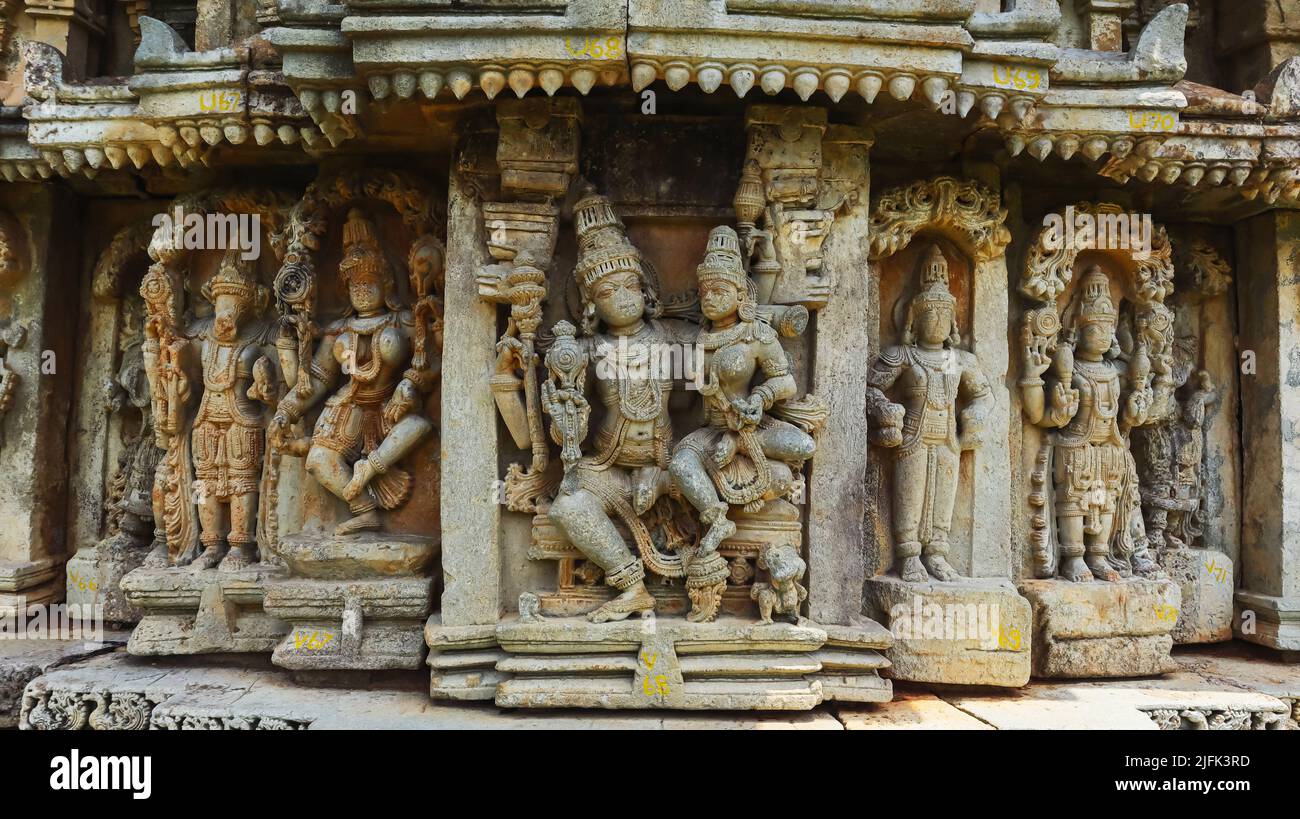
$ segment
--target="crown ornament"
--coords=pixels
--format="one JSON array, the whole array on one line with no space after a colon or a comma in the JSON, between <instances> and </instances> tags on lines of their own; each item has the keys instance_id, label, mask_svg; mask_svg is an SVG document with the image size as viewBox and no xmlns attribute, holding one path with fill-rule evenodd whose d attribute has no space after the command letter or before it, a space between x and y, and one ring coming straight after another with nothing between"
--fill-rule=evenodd
<instances>
[{"instance_id":1,"label":"crown ornament","mask_svg":"<svg viewBox=\"0 0 1300 819\"><path fill-rule=\"evenodd\" d=\"M345 284L350 284L353 280L376 281L391 285L392 273L380 246L374 224L360 209L353 208L349 213L343 231L344 256L339 265L339 272Z\"/></svg>"},{"instance_id":2,"label":"crown ornament","mask_svg":"<svg viewBox=\"0 0 1300 819\"><path fill-rule=\"evenodd\" d=\"M588 298L598 283L612 275L622 272L632 272L641 277L643 273L641 254L626 237L626 229L607 198L588 186L584 194L575 205L574 216L579 248L574 273L584 298Z\"/></svg>"},{"instance_id":3,"label":"crown ornament","mask_svg":"<svg viewBox=\"0 0 1300 819\"><path fill-rule=\"evenodd\" d=\"M727 226L717 226L710 231L703 260L697 268L697 278L700 283L722 280L731 284L738 290L746 290L748 283L748 278L743 267L743 263L739 248L739 240L735 231Z\"/></svg>"},{"instance_id":4,"label":"crown ornament","mask_svg":"<svg viewBox=\"0 0 1300 819\"><path fill-rule=\"evenodd\" d=\"M1087 269L1080 283L1080 301L1076 322L1081 325L1106 321L1113 322L1118 319L1118 312L1111 297L1109 280L1099 266L1093 265Z\"/></svg>"},{"instance_id":5,"label":"crown ornament","mask_svg":"<svg viewBox=\"0 0 1300 819\"><path fill-rule=\"evenodd\" d=\"M917 304L935 302L953 305L957 302L949 290L949 274L948 263L941 249L936 245L931 245L922 257L920 289L914 299Z\"/></svg>"},{"instance_id":6,"label":"crown ornament","mask_svg":"<svg viewBox=\"0 0 1300 819\"><path fill-rule=\"evenodd\" d=\"M258 294L258 285L252 274L252 259L243 259L243 253L238 247L228 249L222 259L217 272L206 284L202 290L209 301L214 301L219 297L225 295L234 296L246 303L254 301Z\"/></svg>"}]
</instances>

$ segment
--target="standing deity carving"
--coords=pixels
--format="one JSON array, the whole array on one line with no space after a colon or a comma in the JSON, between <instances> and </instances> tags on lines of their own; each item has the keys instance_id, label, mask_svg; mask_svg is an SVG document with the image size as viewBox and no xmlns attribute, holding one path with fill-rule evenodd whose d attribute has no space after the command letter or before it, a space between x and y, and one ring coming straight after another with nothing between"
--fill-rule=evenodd
<instances>
[{"instance_id":1,"label":"standing deity carving","mask_svg":"<svg viewBox=\"0 0 1300 819\"><path fill-rule=\"evenodd\" d=\"M980 435L994 399L990 387L974 354L959 348L961 337L956 315L957 304L949 289L948 263L938 245L930 245L922 259L919 290L909 304L901 344L881 351L868 374L867 406L872 422L872 442L894 451L892 511L895 556L898 575L908 582L953 581L961 577L948 562L949 538L959 478L961 452L981 445Z\"/></svg>"}]
</instances>

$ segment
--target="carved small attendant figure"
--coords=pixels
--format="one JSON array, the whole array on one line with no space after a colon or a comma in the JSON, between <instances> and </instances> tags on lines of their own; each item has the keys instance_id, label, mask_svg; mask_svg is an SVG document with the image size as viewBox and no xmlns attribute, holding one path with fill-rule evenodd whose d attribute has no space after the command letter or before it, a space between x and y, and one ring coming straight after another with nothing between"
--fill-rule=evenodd
<instances>
[{"instance_id":1,"label":"carved small attendant figure","mask_svg":"<svg viewBox=\"0 0 1300 819\"><path fill-rule=\"evenodd\" d=\"M784 615L797 623L800 606L807 597L807 590L800 582L806 570L806 564L795 548L788 544L767 548L759 559L759 567L769 572L770 582L755 583L751 589L751 598L759 604L761 625L773 623L773 613Z\"/></svg>"},{"instance_id":2,"label":"carved small attendant figure","mask_svg":"<svg viewBox=\"0 0 1300 819\"><path fill-rule=\"evenodd\" d=\"M255 368L268 368L269 362L261 353L262 328L255 320L265 308L270 294L253 280L249 264L236 249L226 253L217 273L203 286L203 295L215 306L211 324L202 330L198 339L204 389L190 435L202 551L191 565L198 571L219 565L222 571L236 571L256 562L256 528L259 481L264 449L264 411L252 400L260 397L260 389L254 385ZM229 510L227 529L225 509Z\"/></svg>"},{"instance_id":3,"label":"carved small attendant figure","mask_svg":"<svg viewBox=\"0 0 1300 819\"><path fill-rule=\"evenodd\" d=\"M316 424L306 459L306 469L321 485L348 504L352 517L337 526L334 534L341 536L381 528L379 508L392 509L406 502L412 490L411 477L395 465L432 430L432 423L419 414L423 400L419 386L420 374L409 371L416 331L414 315L399 304L393 273L379 245L374 226L362 212L351 210L344 228L344 256L338 271L349 292L351 313L326 328L310 369L311 391L305 396L293 390L281 401L274 421L281 433L338 385L341 376L347 376L343 386L328 399Z\"/></svg>"},{"instance_id":4,"label":"carved small attendant figure","mask_svg":"<svg viewBox=\"0 0 1300 819\"><path fill-rule=\"evenodd\" d=\"M737 236L731 228L723 226L711 230L705 258L697 269L702 312L708 322L695 340L705 353L704 416L706 426L686 436L676 447L670 469L676 484L698 512L708 529L700 543L700 556L714 552L722 541L736 532L736 526L726 516L732 504L757 512L766 501L784 495L791 488L795 468L814 455L814 439L794 425L765 414L777 403L795 397L798 388L775 330L757 314L756 291L742 267ZM750 386L761 369L763 376L758 385Z\"/></svg>"},{"instance_id":5,"label":"carved small attendant figure","mask_svg":"<svg viewBox=\"0 0 1300 819\"><path fill-rule=\"evenodd\" d=\"M946 560L960 465L960 452L980 446L979 434L993 402L991 390L974 354L956 348L960 341L955 300L949 290L948 264L939 246L932 245L923 256L920 290L910 303L901 345L883 350L868 374L867 404L873 423L872 440L878 445L895 449L893 480L893 524L897 572L907 582L954 581L961 577ZM966 404L958 426L958 405L962 398ZM892 403L885 393L892 389L900 403Z\"/></svg>"},{"instance_id":6,"label":"carved small attendant figure","mask_svg":"<svg viewBox=\"0 0 1300 819\"><path fill-rule=\"evenodd\" d=\"M1125 437L1129 429L1144 422L1152 399L1145 353L1137 350L1126 374L1114 356L1118 348L1116 329L1118 314L1110 295L1108 278L1095 264L1084 273L1076 299L1072 343L1058 343L1054 357L1035 345L1026 350L1025 376L1020 382L1026 415L1034 425L1060 428L1054 449L1052 474L1060 558L1058 574L1065 579L1081 582L1093 579L1118 582L1123 576L1116 567L1149 576L1158 570L1147 552L1140 514L1134 514L1137 485L1136 468ZM1041 376L1052 368L1054 384L1049 391Z\"/></svg>"}]
</instances>

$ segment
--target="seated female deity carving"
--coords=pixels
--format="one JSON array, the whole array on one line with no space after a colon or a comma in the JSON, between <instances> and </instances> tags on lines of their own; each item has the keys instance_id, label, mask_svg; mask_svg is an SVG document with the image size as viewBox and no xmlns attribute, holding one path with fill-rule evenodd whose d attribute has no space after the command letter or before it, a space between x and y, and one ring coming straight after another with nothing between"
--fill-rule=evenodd
<instances>
[{"instance_id":1,"label":"seated female deity carving","mask_svg":"<svg viewBox=\"0 0 1300 819\"><path fill-rule=\"evenodd\" d=\"M725 586L726 563L716 550L721 542L736 532L736 525L726 516L733 505L755 513L768 501L790 494L798 468L815 453L814 439L798 427L768 414L773 407L797 395L797 385L775 329L758 315L756 289L743 269L737 234L723 225L710 232L705 258L697 269L701 307L706 323L699 331L695 343L703 349L705 381L701 389L705 425L682 439L675 448L670 467L674 484L695 508L707 528L694 559L697 566L691 574L699 574L696 597L709 597L702 576L717 577L712 585ZM698 608L716 611L716 599ZM761 369L762 378L753 384Z\"/></svg>"},{"instance_id":2,"label":"seated female deity carving","mask_svg":"<svg viewBox=\"0 0 1300 819\"><path fill-rule=\"evenodd\" d=\"M1048 337L1028 334L1024 377L1019 381L1027 420L1041 427L1059 429L1048 455L1053 464L1043 464L1034 480L1043 485L1050 474L1059 550L1058 575L1072 581L1117 581L1133 572L1142 576L1157 576L1158 568L1149 555L1139 504L1138 479L1128 440L1129 429L1144 423L1153 401L1149 355L1139 346L1126 366L1119 357L1116 330L1119 314L1112 299L1108 276L1095 264L1084 273L1073 303L1073 327L1068 327L1050 355ZM1051 371L1051 385L1041 377Z\"/></svg>"},{"instance_id":3,"label":"seated female deity carving","mask_svg":"<svg viewBox=\"0 0 1300 819\"><path fill-rule=\"evenodd\" d=\"M954 581L961 577L947 561L950 531L959 477L961 452L981 446L980 433L993 402L991 389L974 354L957 348L960 341L955 299L949 291L948 263L938 245L931 245L923 257L920 287L909 306L901 345L882 350L868 374L867 405L871 418L873 443L894 450L892 525L897 573L907 582ZM887 391L895 393L898 404L886 396ZM958 413L959 402L964 399L966 407Z\"/></svg>"},{"instance_id":4,"label":"seated female deity carving","mask_svg":"<svg viewBox=\"0 0 1300 819\"><path fill-rule=\"evenodd\" d=\"M325 488L348 505L352 517L335 527L338 537L381 528L380 510L400 507L412 493L411 475L395 465L432 430L432 423L420 414L429 379L411 369L417 318L400 303L394 275L378 241L374 224L358 209L351 210L344 228L344 256L338 271L348 291L350 309L347 315L326 327L310 367L310 390L291 390L279 404L274 421L277 436L287 436L289 427L329 394L306 449L306 470Z\"/></svg>"}]
</instances>

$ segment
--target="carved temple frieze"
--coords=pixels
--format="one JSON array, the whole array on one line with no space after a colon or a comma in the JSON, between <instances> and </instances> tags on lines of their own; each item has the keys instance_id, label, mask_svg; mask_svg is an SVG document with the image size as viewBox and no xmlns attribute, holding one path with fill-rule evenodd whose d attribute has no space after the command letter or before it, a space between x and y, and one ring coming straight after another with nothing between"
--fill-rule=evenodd
<instances>
[{"instance_id":1,"label":"carved temple frieze","mask_svg":"<svg viewBox=\"0 0 1300 819\"><path fill-rule=\"evenodd\" d=\"M889 637L881 626L859 617L823 625L808 618L810 553L801 510L829 407L800 367L806 346L790 348L809 326L808 308L825 309L836 276L850 277L822 247L835 239L838 212L858 209L869 136L839 127L829 130L824 113L756 106L744 118L748 146L739 169L709 168L712 176L740 181L728 203L739 227L709 222L713 209L677 210L674 222L656 220L651 190L628 203L629 218L582 172L577 111L561 100L546 105L506 102L497 105L497 149L489 162L477 141L467 141L452 188L450 224L471 221L480 240L461 251L477 265L471 298L491 307L474 335L494 327L496 306L509 307L505 332L475 359L491 354L491 394L510 435L498 442L506 478L485 477L502 533L500 561L526 559L554 567L520 590L504 617L484 611L479 623L455 623L459 606L445 604L427 627L435 698L494 699L500 706L654 708L806 708L825 699L872 701L889 695L879 674ZM483 502L468 483L443 484L445 508ZM444 572L470 557L444 535ZM793 651L808 657L774 671L770 663ZM674 243L696 243L698 255L674 254ZM449 311L455 307L456 287L448 287ZM527 452L526 467L512 453Z\"/></svg>"},{"instance_id":2,"label":"carved temple frieze","mask_svg":"<svg viewBox=\"0 0 1300 819\"><path fill-rule=\"evenodd\" d=\"M1123 0L626 0L259 0L206 12L134 1L113 5L113 25L77 46L50 8L8 31L14 67L0 84L0 578L0 616L23 605L76 602L131 633L123 662L252 668L306 689L428 679L430 698L520 708L808 710L826 703L881 703L914 685L986 686L1020 699L1033 679L1161 677L1200 645L1242 639L1284 652L1300 650L1294 422L1299 415L1300 67L1295 23L1261 11L1254 41L1213 33L1227 3ZM32 727L304 727L294 713L194 712L167 691L93 682L29 688L23 720ZM1155 726L1275 725L1272 704L1204 709L1156 697L1140 701Z\"/></svg>"}]
</instances>

